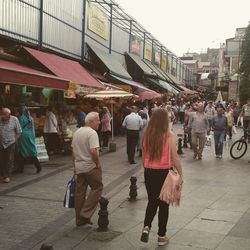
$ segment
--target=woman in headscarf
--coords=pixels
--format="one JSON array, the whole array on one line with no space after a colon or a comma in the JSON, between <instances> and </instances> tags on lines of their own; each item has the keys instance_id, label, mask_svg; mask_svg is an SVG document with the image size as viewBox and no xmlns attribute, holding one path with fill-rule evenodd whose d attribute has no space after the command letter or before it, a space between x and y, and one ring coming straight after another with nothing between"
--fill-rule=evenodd
<instances>
[{"instance_id":1,"label":"woman in headscarf","mask_svg":"<svg viewBox=\"0 0 250 250\"><path fill-rule=\"evenodd\" d=\"M24 106L20 108L19 112L19 116L18 118L22 129L22 133L19 139L18 144L18 167L16 171L13 172L16 173L22 173L24 169L24 164L27 163L32 163L34 164L36 168L36 172L39 173L42 169L38 159L37 156L37 149L35 141L35 137L34 120L31 116L29 111L27 107Z\"/></svg>"}]
</instances>

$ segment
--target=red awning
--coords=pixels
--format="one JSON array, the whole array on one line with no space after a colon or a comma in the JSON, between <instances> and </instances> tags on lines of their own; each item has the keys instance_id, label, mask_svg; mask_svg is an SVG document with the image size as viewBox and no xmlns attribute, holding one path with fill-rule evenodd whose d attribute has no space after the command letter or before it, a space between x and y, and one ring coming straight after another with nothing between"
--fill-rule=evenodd
<instances>
[{"instance_id":1,"label":"red awning","mask_svg":"<svg viewBox=\"0 0 250 250\"><path fill-rule=\"evenodd\" d=\"M72 60L66 59L62 57L52 54L43 52L33 49L25 47L23 47L27 52L47 68L54 74L59 77L61 77L65 79L69 79L71 82L84 85L88 87L94 88L105 89L105 87L96 79L82 66L77 62Z\"/></svg>"},{"instance_id":2,"label":"red awning","mask_svg":"<svg viewBox=\"0 0 250 250\"><path fill-rule=\"evenodd\" d=\"M69 81L64 79L59 78L54 76L25 66L19 65L18 64L6 61L0 60L0 82L8 84L27 85L37 87L45 88L50 88L62 90L67 90Z\"/></svg>"}]
</instances>

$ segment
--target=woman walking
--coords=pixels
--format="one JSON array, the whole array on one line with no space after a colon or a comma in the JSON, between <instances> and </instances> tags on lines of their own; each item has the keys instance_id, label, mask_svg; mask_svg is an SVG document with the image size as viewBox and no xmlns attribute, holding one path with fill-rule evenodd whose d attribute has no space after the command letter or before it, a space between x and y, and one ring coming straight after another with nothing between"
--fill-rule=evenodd
<instances>
[{"instance_id":1,"label":"woman walking","mask_svg":"<svg viewBox=\"0 0 250 250\"><path fill-rule=\"evenodd\" d=\"M148 198L148 202L145 215L143 231L141 237L141 241L148 242L149 234L153 220L159 207L158 220L158 245L166 245L169 241L166 236L169 211L169 205L159 199L160 192L163 184L168 174L170 168L174 167L183 179L181 164L176 149L176 137L169 129L169 124L168 113L166 109L160 109L160 108L154 111L147 127L143 141L143 156L144 174L145 182Z\"/></svg>"},{"instance_id":2,"label":"woman walking","mask_svg":"<svg viewBox=\"0 0 250 250\"><path fill-rule=\"evenodd\" d=\"M36 172L39 173L42 169L38 159L37 156L37 150L35 142L35 137L34 120L30 115L30 113L26 106L22 106L19 112L19 118L18 118L22 129L22 133L18 141L18 163L17 161L18 166L17 170L14 171L14 173L22 173L24 169L24 164L27 163L32 163L34 164L36 168Z\"/></svg>"},{"instance_id":3,"label":"woman walking","mask_svg":"<svg viewBox=\"0 0 250 250\"><path fill-rule=\"evenodd\" d=\"M107 107L103 107L103 114L101 120L101 131L103 142L102 148L107 148L109 143L109 138L111 130L111 115Z\"/></svg>"},{"instance_id":4,"label":"woman walking","mask_svg":"<svg viewBox=\"0 0 250 250\"><path fill-rule=\"evenodd\" d=\"M139 132L139 138L138 142L137 149L139 152L139 157L142 157L142 143L145 131L148 124L147 114L145 113L143 113L145 112L141 110L140 112L139 110L139 115L141 116L143 123L143 125Z\"/></svg>"}]
</instances>

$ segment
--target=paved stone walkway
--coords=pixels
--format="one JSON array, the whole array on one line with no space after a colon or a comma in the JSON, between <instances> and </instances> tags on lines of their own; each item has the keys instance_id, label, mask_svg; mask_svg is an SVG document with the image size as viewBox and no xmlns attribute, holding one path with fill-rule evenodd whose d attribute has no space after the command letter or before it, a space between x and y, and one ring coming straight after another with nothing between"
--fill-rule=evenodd
<instances>
[{"instance_id":1,"label":"paved stone walkway","mask_svg":"<svg viewBox=\"0 0 250 250\"><path fill-rule=\"evenodd\" d=\"M157 217L155 219L150 236L150 241L146 244L139 241L142 227L147 199L143 181L143 169L139 160L137 165L129 165L126 160L125 147L125 138L117 138L117 153L103 153L101 157L105 187L104 196L109 198L109 231L105 233L96 232L98 215L98 210L93 219L95 225L76 228L74 221L74 210L61 207L66 185L72 174L70 157L58 157L45 164L41 174L36 176L33 166L27 166L23 175L15 176L9 185L0 184L0 246L0 250L15 249L40 249L41 243L52 243L56 250L87 249L158 249L156 242L157 236ZM226 250L239 249L250 250L250 165L248 161L250 157L249 151L242 159L236 161L231 159L229 155L230 142L225 149L223 159L215 159L213 145L205 148L203 161L192 160L192 151L184 148L184 153L181 158L185 176L183 195L180 208L171 207L168 228L168 234L171 243L166 247L160 247L160 249L180 250L193 249L211 249ZM137 175L138 197L135 202L128 201L129 185L129 177ZM177 124L175 131L180 132L181 127ZM238 133L235 137L241 136Z\"/></svg>"}]
</instances>

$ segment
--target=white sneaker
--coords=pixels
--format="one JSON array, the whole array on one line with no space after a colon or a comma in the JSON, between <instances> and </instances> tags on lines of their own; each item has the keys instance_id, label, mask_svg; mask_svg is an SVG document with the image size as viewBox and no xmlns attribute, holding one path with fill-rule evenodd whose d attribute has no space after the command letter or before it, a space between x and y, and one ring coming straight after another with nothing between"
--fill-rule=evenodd
<instances>
[{"instance_id":1,"label":"white sneaker","mask_svg":"<svg viewBox=\"0 0 250 250\"><path fill-rule=\"evenodd\" d=\"M158 245L161 246L167 245L169 242L169 241L168 237L164 236L163 237L159 236L158 237Z\"/></svg>"}]
</instances>

